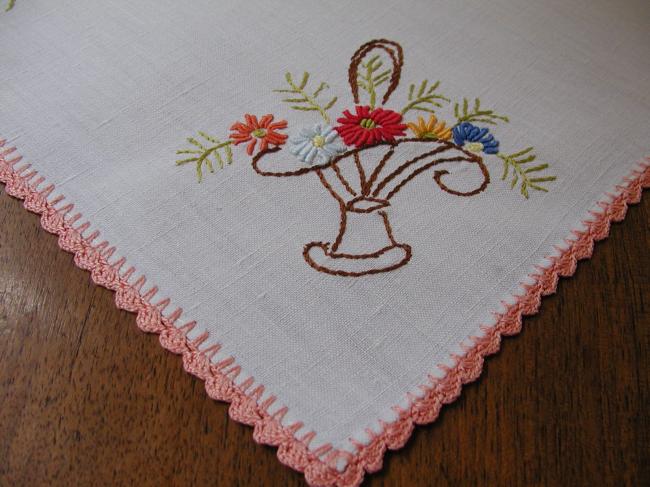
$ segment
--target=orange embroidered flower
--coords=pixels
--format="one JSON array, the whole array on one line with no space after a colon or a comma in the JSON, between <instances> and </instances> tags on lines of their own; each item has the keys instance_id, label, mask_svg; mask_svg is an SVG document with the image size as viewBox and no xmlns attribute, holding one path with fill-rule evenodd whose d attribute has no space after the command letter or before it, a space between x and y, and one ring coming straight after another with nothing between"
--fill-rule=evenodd
<instances>
[{"instance_id":1,"label":"orange embroidered flower","mask_svg":"<svg viewBox=\"0 0 650 487\"><path fill-rule=\"evenodd\" d=\"M231 132L230 137L236 145L248 142L246 150L248 155L252 155L259 140L259 150L263 151L267 149L269 145L282 145L286 142L288 135L277 132L278 129L285 129L287 126L287 120L281 120L273 123L274 116L270 114L262 116L259 120L255 115L245 114L245 123L239 122L234 123L230 128Z\"/></svg>"},{"instance_id":2,"label":"orange embroidered flower","mask_svg":"<svg viewBox=\"0 0 650 487\"><path fill-rule=\"evenodd\" d=\"M435 115L431 115L427 123L421 116L418 116L418 123L413 122L407 123L408 128L412 131L417 138L424 139L450 140L452 135L452 128L446 126L444 121L439 122Z\"/></svg>"}]
</instances>

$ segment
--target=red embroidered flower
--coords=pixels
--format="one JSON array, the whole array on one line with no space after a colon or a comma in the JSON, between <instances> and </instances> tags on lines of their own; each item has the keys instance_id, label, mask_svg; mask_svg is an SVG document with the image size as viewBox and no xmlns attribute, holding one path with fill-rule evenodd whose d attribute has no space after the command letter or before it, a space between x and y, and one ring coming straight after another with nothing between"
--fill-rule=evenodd
<instances>
[{"instance_id":1,"label":"red embroidered flower","mask_svg":"<svg viewBox=\"0 0 650 487\"><path fill-rule=\"evenodd\" d=\"M387 109L377 108L373 110L368 106L355 106L356 114L352 115L348 109L343 112L344 117L336 119L341 125L334 128L342 137L346 145L353 145L360 147L382 141L394 141L395 136L404 136L407 125L400 123L402 119L402 114Z\"/></svg>"},{"instance_id":2,"label":"red embroidered flower","mask_svg":"<svg viewBox=\"0 0 650 487\"><path fill-rule=\"evenodd\" d=\"M270 144L278 146L283 145L286 141L288 136L275 130L287 128L287 120L281 120L273 123L274 116L270 114L262 116L259 120L255 115L245 114L245 123L239 122L234 123L230 128L231 132L230 137L236 146L245 142L249 142L246 149L248 155L252 155L258 140L260 143L259 148L260 152L266 150Z\"/></svg>"}]
</instances>

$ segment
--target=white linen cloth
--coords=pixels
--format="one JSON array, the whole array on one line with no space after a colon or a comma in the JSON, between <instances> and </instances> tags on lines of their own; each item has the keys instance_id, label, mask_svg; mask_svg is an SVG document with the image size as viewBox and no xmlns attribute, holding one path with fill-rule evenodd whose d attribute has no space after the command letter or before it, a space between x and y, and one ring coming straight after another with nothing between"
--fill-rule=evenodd
<instances>
[{"instance_id":1,"label":"white linen cloth","mask_svg":"<svg viewBox=\"0 0 650 487\"><path fill-rule=\"evenodd\" d=\"M407 404L407 392L417 393L429 374L442 375L440 364L452 365L471 335L481 335L480 326L494 324L494 313L521 291L520 284L588 216L588 212L647 155L650 144L650 8L645 0L546 0L534 2L511 0L322 2L309 0L276 2L123 0L17 1L12 11L0 14L0 133L89 221L134 267L184 311L184 321L197 320L194 336L209 330L209 344L223 343L218 359L232 355L243 369L238 382L251 377L279 399L274 408L287 406L286 425L298 420L317 433L312 448L327 443L353 452L349 438L367 442L366 430L396 418L391 406ZM484 158L492 179L486 191L466 199L440 191L429 175L417 178L394 199L389 211L395 237L413 247L411 262L395 271L355 278L327 275L307 266L302 255L304 243L332 237L338 228L338 208L314 175L291 178L262 177L254 171L243 146L234 147L233 165L205 174L198 185L192 165L176 167L176 151L200 131L227 138L230 126L248 113L288 121L287 135L316 121L315 113L292 110L273 89L286 87L285 73L309 71L314 81L326 81L338 101L330 111L333 120L354 106L346 74L351 56L362 43L380 38L398 41L404 50L402 79L389 104L400 108L407 99L408 83L440 79L442 92L452 100L480 97L484 105L508 116L511 122L490 128L506 153L532 146L557 180L545 183L549 193L533 191L527 200L500 178L501 164L495 156ZM436 111L450 122L450 106Z\"/></svg>"}]
</instances>

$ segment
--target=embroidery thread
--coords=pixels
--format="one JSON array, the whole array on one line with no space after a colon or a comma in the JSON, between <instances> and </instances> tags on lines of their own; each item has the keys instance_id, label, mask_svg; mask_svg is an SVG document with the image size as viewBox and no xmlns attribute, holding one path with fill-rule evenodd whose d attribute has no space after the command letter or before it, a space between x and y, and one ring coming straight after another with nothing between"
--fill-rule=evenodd
<instances>
[{"instance_id":1,"label":"embroidery thread","mask_svg":"<svg viewBox=\"0 0 650 487\"><path fill-rule=\"evenodd\" d=\"M549 164L545 163L523 169L525 164L535 161L537 157L533 152L533 147L529 147L521 151L513 154L507 155L500 153L496 154L503 162L503 173L501 179L506 180L509 176L512 167L512 178L510 184L511 189L516 186L518 181L521 181L520 191L523 196L528 199L529 197L528 189L533 189L539 191L548 192L548 189L539 185L539 183L548 182L556 180L556 176L531 177L535 173L542 171L548 168Z\"/></svg>"},{"instance_id":2,"label":"embroidery thread","mask_svg":"<svg viewBox=\"0 0 650 487\"><path fill-rule=\"evenodd\" d=\"M466 97L463 100L462 107L457 101L454 105L454 115L459 125L464 122L477 123L484 123L494 125L496 125L499 121L508 123L510 118L497 114L492 110L481 110L481 100L476 97L472 110L469 110L469 103Z\"/></svg>"},{"instance_id":3,"label":"embroidery thread","mask_svg":"<svg viewBox=\"0 0 650 487\"><path fill-rule=\"evenodd\" d=\"M445 121L438 121L437 117L432 114L426 123L422 116L418 116L418 123L412 122L407 123L407 127L411 130L416 137L422 139L427 139L450 140L452 135L452 127L447 127Z\"/></svg>"},{"instance_id":4,"label":"embroidery thread","mask_svg":"<svg viewBox=\"0 0 650 487\"><path fill-rule=\"evenodd\" d=\"M281 101L293 104L290 107L295 110L304 111L318 111L328 125L330 122L327 112L337 101L337 97L333 98L324 105L320 105L316 100L322 91L330 87L327 83L321 82L316 90L311 94L307 93L306 86L310 77L309 72L304 72L302 79L300 84L296 84L293 80L291 73L287 72L285 77L290 89L277 89L272 91L278 93L282 93L292 95L299 95L299 98L286 98Z\"/></svg>"},{"instance_id":5,"label":"embroidery thread","mask_svg":"<svg viewBox=\"0 0 650 487\"><path fill-rule=\"evenodd\" d=\"M14 5L15 7L16 0L8 0L6 8L5 7L5 12L8 12L13 9Z\"/></svg>"},{"instance_id":6,"label":"embroidery thread","mask_svg":"<svg viewBox=\"0 0 650 487\"><path fill-rule=\"evenodd\" d=\"M231 140L236 145L243 143L247 143L246 150L247 154L252 156L258 141L260 151L265 151L269 145L279 146L285 143L288 136L277 131L287 127L287 123L284 119L277 122L273 122L274 116L270 114L265 115L259 119L255 115L245 114L245 122L236 122L230 127L231 133Z\"/></svg>"},{"instance_id":7,"label":"embroidery thread","mask_svg":"<svg viewBox=\"0 0 650 487\"><path fill-rule=\"evenodd\" d=\"M409 103L399 112L404 116L409 110L414 110L431 113L435 113L435 108L439 108L443 107L442 102L450 103L450 99L436 92L441 82L437 81L432 85L427 88L428 80L425 79L421 84L416 95L414 92L416 86L412 83L409 88L408 97Z\"/></svg>"},{"instance_id":8,"label":"embroidery thread","mask_svg":"<svg viewBox=\"0 0 650 487\"><path fill-rule=\"evenodd\" d=\"M520 193L528 200L531 190L548 192L543 183L554 181L557 177L541 175L549 164L527 165L537 159L532 147L510 154L500 153L500 142L488 127L510 122L508 117L484 108L479 97L471 104L467 98L453 104L454 123L450 125L435 112L452 101L439 92L440 81L409 85L406 105L398 111L385 107L400 81L404 59L402 46L393 41L381 39L364 43L352 56L347 74L355 108L343 110L334 127L328 112L338 101L336 96L323 103L319 99L330 86L323 81L314 89L308 88L311 75L306 71L298 83L289 71L285 76L288 87L272 91L286 95L282 100L295 110L318 113L323 122L301 128L290 137L282 132L289 125L285 120L275 121L271 113L260 118L247 114L244 121L232 124L230 138L224 141L199 132L206 145L194 138L187 139L194 148L177 152L189 156L176 162L180 165L194 163L200 183L203 165L212 173L214 163L224 167L223 149L227 165L232 162L231 145L245 144L255 172L264 177L291 177L314 173L339 208L339 226L337 235L331 241L313 241L304 246L303 257L307 264L317 271L337 276L356 277L392 271L402 267L412 259L413 251L409 244L399 242L393 231L388 212L394 198L411 180L430 171L434 183L444 192L453 196L472 197L486 190L490 182L490 173L483 159L495 155L503 164L502 180L509 179L511 189L520 183ZM455 168L463 166L474 169L475 177L462 188L451 187L448 180ZM420 115L416 121L404 121L403 117L412 111L430 114L427 121ZM283 151L283 146L289 139L289 151ZM406 135L407 128L415 137Z\"/></svg>"},{"instance_id":9,"label":"embroidery thread","mask_svg":"<svg viewBox=\"0 0 650 487\"><path fill-rule=\"evenodd\" d=\"M203 132L199 131L199 136L206 140L211 146L206 146L193 137L186 138L188 142L195 147L192 149L185 149L176 151L177 155L187 155L189 157L175 161L177 165L182 165L191 163L195 163L198 182L201 182L203 177L202 170L203 164L212 174L214 171L212 157L221 170L224 166L224 157L226 164L232 164L232 151L230 146L233 142L229 140L224 142ZM224 155L220 155L223 149Z\"/></svg>"}]
</instances>

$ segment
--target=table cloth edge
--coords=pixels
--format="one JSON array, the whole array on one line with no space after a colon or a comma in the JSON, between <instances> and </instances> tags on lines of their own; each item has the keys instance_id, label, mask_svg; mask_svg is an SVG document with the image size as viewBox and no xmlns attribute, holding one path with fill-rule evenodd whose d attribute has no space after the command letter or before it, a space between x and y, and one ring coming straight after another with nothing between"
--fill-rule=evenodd
<instances>
[{"instance_id":1,"label":"table cloth edge","mask_svg":"<svg viewBox=\"0 0 650 487\"><path fill-rule=\"evenodd\" d=\"M4 183L7 194L23 200L25 209L41 216L41 225L46 231L58 235L58 243L61 249L74 254L74 262L79 268L90 271L92 282L115 292L116 307L137 314L136 322L141 331L159 334L161 345L169 351L182 356L185 371L205 381L205 390L212 399L230 403L229 415L234 421L254 427L253 437L256 442L277 447L277 456L282 463L304 474L309 485L346 487L357 486L362 482L365 474L380 471L385 452L403 447L416 425L428 424L436 420L443 405L453 402L461 393L462 385L475 380L480 376L485 357L499 351L501 336L517 334L521 329L523 316L538 313L542 297L555 292L559 278L574 275L578 261L591 257L595 242L607 238L611 223L624 220L628 204L639 203L644 188L650 187L650 158L643 159L617 187L615 194L607 194L598 204L600 212L593 212L583 221L584 229L575 230L565 239L566 247L556 249L557 254L548 256L526 282L521 284L524 294L513 296L514 303L506 306L503 312L495 313L495 325L482 327L483 336L469 338L474 345L463 346L464 354L453 357L456 365L446 369L446 375L441 378L429 377L429 383L421 386L421 394L409 394L407 408L395 406L397 420L384 424L381 433L372 433L367 444L352 440L356 453L338 450L327 444L312 450L309 444L317 434L313 431L297 436L304 423L281 424L288 409L284 406L272 413L268 410L276 398L272 396L261 401L265 388L251 378L238 385L234 381L241 370L232 357L213 363L210 358L219 351L220 344L201 349L201 345L207 338L207 332L191 339L187 334L197 325L194 321L177 326L182 313L181 308L165 313L171 306L171 298L156 299L158 288L147 284L144 276L135 277L137 271L132 267L123 270L127 261L123 256L111 264L109 260L117 251L108 242L99 240L99 231L88 233L90 222L79 223L83 215L73 212L74 206L61 195L48 200L55 188L46 182L30 164L20 164L22 159L13 147L7 148L4 140L0 139L0 183Z\"/></svg>"}]
</instances>

